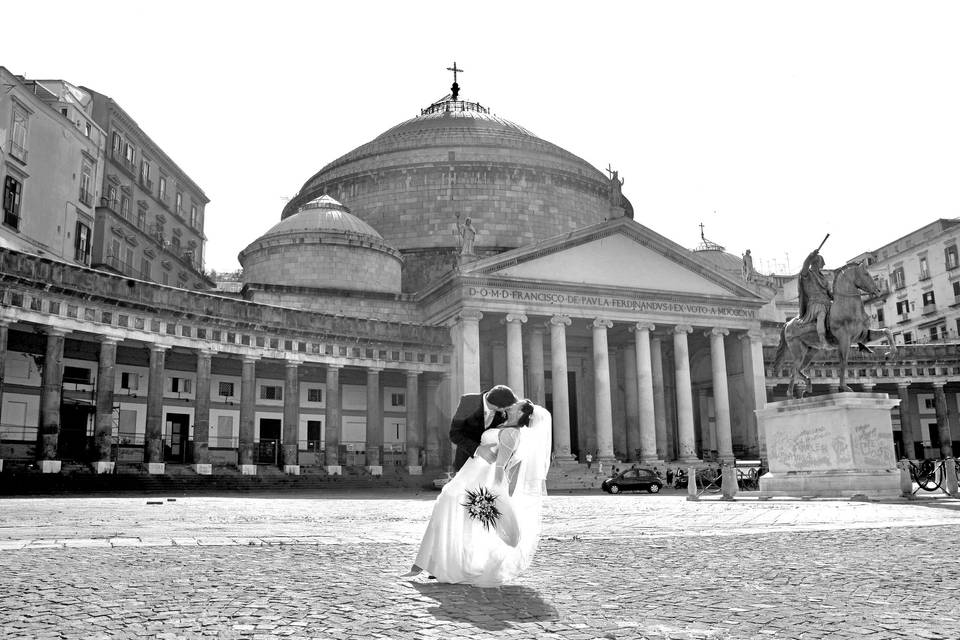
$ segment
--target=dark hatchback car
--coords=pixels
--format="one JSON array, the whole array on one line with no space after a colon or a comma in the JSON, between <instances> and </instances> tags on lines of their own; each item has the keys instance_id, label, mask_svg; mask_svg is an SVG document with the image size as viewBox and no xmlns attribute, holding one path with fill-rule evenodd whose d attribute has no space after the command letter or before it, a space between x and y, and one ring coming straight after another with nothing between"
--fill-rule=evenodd
<instances>
[{"instance_id":1,"label":"dark hatchback car","mask_svg":"<svg viewBox=\"0 0 960 640\"><path fill-rule=\"evenodd\" d=\"M663 482L653 470L641 468L631 468L617 474L603 481L600 489L612 494L616 494L622 491L646 491L650 493L658 493L663 486Z\"/></svg>"}]
</instances>

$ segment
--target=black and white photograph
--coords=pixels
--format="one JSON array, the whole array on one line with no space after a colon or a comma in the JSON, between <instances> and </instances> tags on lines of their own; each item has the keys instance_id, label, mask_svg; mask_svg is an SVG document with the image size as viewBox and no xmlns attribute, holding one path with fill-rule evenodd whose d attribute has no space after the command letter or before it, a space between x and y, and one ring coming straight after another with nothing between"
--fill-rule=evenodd
<instances>
[{"instance_id":1,"label":"black and white photograph","mask_svg":"<svg viewBox=\"0 0 960 640\"><path fill-rule=\"evenodd\" d=\"M0 636L4 640L345 640L364 639L709 640L960 639L960 4L943 0L734 0L403 2L69 2L50 0L3 7L0 61Z\"/></svg>"}]
</instances>

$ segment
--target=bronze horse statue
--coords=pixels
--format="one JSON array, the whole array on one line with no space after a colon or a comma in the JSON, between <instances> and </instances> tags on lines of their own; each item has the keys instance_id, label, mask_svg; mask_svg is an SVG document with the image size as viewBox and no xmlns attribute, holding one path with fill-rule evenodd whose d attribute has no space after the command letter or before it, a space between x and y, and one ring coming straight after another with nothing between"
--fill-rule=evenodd
<instances>
[{"instance_id":1,"label":"bronze horse statue","mask_svg":"<svg viewBox=\"0 0 960 640\"><path fill-rule=\"evenodd\" d=\"M862 350L867 349L863 344L886 337L889 348L884 358L889 358L897 352L892 333L889 329L869 329L869 321L861 297L861 292L877 295L880 291L880 287L867 270L864 262L848 263L834 273L833 302L828 311L827 321L828 343L838 351L840 364L839 383L841 391L853 391L846 383L846 379L849 347L853 344L859 344ZM811 386L810 379L805 372L817 351L821 349L815 322L800 323L800 317L794 317L783 326L773 369L779 368L789 352L792 370L787 392L788 399L794 397L796 379L799 374L806 386ZM802 397L805 391L801 391L796 397Z\"/></svg>"}]
</instances>

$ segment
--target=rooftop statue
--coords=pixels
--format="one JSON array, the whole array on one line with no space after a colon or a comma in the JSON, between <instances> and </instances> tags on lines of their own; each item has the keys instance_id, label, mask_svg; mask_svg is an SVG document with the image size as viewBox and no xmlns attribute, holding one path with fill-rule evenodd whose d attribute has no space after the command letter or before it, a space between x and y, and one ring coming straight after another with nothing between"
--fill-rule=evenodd
<instances>
[{"instance_id":1,"label":"rooftop statue","mask_svg":"<svg viewBox=\"0 0 960 640\"><path fill-rule=\"evenodd\" d=\"M477 231L470 217L467 217L461 226L458 215L457 220L455 233L457 236L457 247L459 255L464 256L475 256L474 244Z\"/></svg>"},{"instance_id":2,"label":"rooftop statue","mask_svg":"<svg viewBox=\"0 0 960 640\"><path fill-rule=\"evenodd\" d=\"M622 187L624 183L624 179L620 178L617 170L612 170L608 163L608 173L610 173L609 188L609 199L611 204L616 207L623 206Z\"/></svg>"},{"instance_id":3,"label":"rooftop statue","mask_svg":"<svg viewBox=\"0 0 960 640\"><path fill-rule=\"evenodd\" d=\"M846 383L847 368L850 346L855 343L863 350L870 351L864 344L886 337L888 346L887 358L894 356L896 349L892 333L888 328L871 329L860 293L879 294L880 286L867 271L865 262L848 263L834 273L832 292L823 273L824 261L819 252L829 235L828 233L819 247L808 255L799 274L800 302L800 313L783 326L773 369L778 369L786 360L792 368L787 397L802 397L804 390L797 395L794 389L798 374L808 387L811 379L804 373L818 351L837 349L839 357L839 383L841 391L853 391Z\"/></svg>"},{"instance_id":4,"label":"rooftop statue","mask_svg":"<svg viewBox=\"0 0 960 640\"><path fill-rule=\"evenodd\" d=\"M746 250L742 257L742 277L748 282L753 280L756 274L753 264L753 261L750 248Z\"/></svg>"}]
</instances>

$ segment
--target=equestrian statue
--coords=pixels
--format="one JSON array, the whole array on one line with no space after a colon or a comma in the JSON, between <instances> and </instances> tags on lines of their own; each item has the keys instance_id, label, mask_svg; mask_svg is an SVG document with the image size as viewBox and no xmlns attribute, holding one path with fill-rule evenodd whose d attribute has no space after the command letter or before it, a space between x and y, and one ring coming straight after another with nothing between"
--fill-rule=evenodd
<instances>
[{"instance_id":1,"label":"equestrian statue","mask_svg":"<svg viewBox=\"0 0 960 640\"><path fill-rule=\"evenodd\" d=\"M872 352L865 344L886 337L888 348L885 358L895 356L896 348L892 333L888 328L870 329L860 292L876 295L880 293L880 286L868 272L864 261L846 264L835 272L832 289L828 286L826 277L822 272L825 262L819 252L829 235L827 234L820 246L808 255L803 264L799 277L799 314L787 322L782 329L773 368L777 369L787 360L792 368L787 397L802 397L811 383L805 371L818 351L838 350L839 359L839 385L841 391L853 391L846 383L847 366L850 346L856 343L861 351ZM798 374L806 385L796 395L795 386Z\"/></svg>"}]
</instances>

